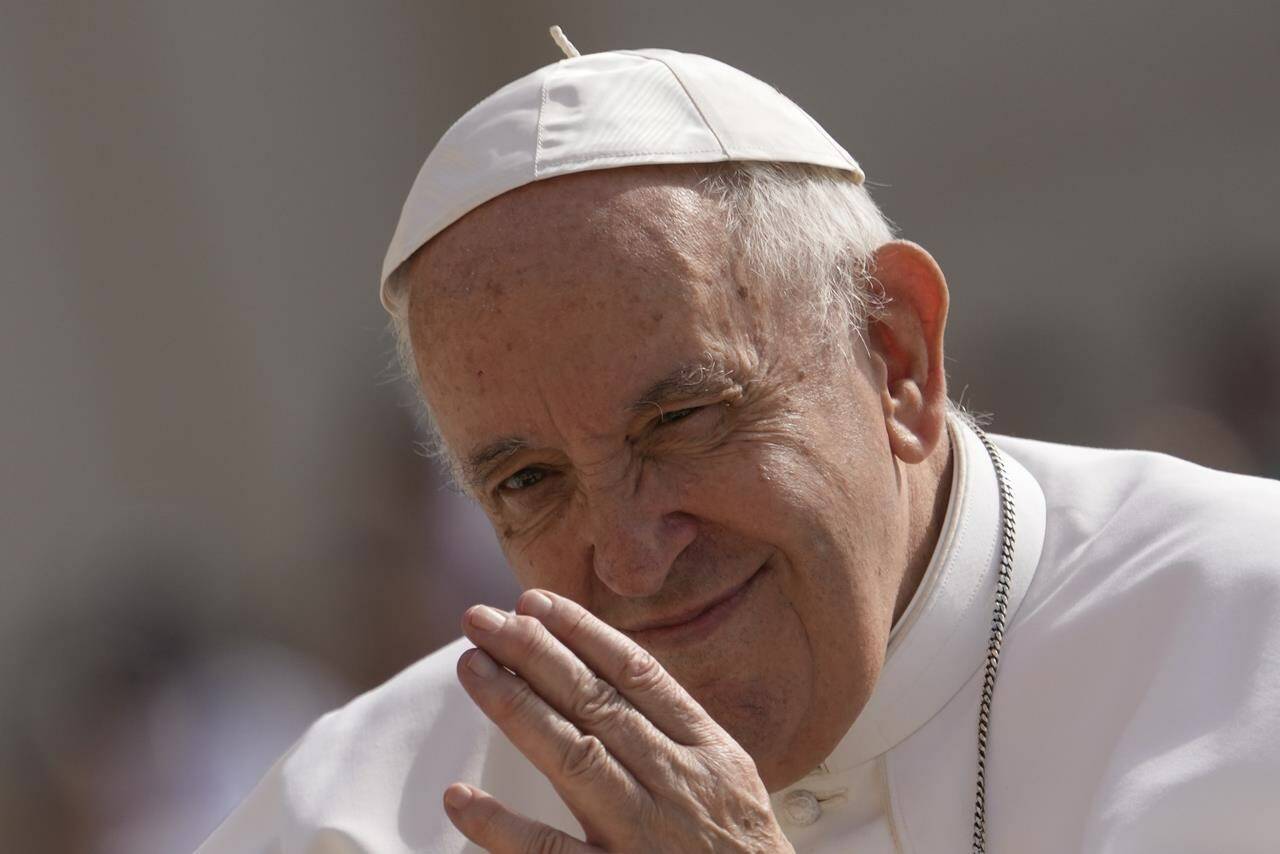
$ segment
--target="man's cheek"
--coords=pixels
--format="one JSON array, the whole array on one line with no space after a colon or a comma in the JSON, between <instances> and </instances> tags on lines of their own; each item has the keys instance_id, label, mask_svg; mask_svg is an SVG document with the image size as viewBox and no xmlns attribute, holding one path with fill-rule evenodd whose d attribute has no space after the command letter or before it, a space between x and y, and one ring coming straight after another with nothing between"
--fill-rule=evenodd
<instances>
[{"instance_id":1,"label":"man's cheek","mask_svg":"<svg viewBox=\"0 0 1280 854\"><path fill-rule=\"evenodd\" d=\"M545 537L503 543L503 551L519 585L524 589L543 588L566 597L593 611L593 604L590 600L591 582L591 570L585 559L585 553L568 547L572 540L568 541Z\"/></svg>"}]
</instances>

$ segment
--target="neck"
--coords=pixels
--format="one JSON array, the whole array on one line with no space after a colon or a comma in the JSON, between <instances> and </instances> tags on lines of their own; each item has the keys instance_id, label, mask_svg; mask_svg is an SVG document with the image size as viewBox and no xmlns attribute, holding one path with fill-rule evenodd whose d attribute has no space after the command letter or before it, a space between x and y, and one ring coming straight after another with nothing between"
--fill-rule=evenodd
<instances>
[{"instance_id":1,"label":"neck","mask_svg":"<svg viewBox=\"0 0 1280 854\"><path fill-rule=\"evenodd\" d=\"M954 465L951 435L949 429L943 431L942 440L929 458L919 464L907 467L906 480L908 487L908 562L895 602L893 621L895 626L906 610L923 578L939 539L950 498L953 465Z\"/></svg>"}]
</instances>

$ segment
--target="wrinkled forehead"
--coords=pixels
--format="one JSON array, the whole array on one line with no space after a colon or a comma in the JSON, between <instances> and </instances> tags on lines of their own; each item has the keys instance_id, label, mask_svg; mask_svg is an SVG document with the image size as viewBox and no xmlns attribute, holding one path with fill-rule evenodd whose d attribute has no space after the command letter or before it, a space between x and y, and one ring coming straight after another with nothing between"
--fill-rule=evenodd
<instances>
[{"instance_id":1,"label":"wrinkled forehead","mask_svg":"<svg viewBox=\"0 0 1280 854\"><path fill-rule=\"evenodd\" d=\"M750 322L749 295L736 282L722 219L716 207L699 193L688 170L633 169L576 175L517 190L476 211L437 238L411 272L410 328L423 389L448 445L499 429L535 432L547 428L535 416L549 411L558 425L566 427L570 411L598 424L661 378L708 357L732 361Z\"/></svg>"}]
</instances>

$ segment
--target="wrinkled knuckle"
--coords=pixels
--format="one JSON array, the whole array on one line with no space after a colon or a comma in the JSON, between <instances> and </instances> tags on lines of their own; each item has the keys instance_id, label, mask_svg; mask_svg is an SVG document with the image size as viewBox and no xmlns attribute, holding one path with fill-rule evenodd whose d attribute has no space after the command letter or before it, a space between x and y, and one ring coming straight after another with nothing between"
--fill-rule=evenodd
<instances>
[{"instance_id":1,"label":"wrinkled knuckle","mask_svg":"<svg viewBox=\"0 0 1280 854\"><path fill-rule=\"evenodd\" d=\"M536 825L525 835L521 850L522 854L562 854L567 850L564 836L546 825Z\"/></svg>"},{"instance_id":2,"label":"wrinkled knuckle","mask_svg":"<svg viewBox=\"0 0 1280 854\"><path fill-rule=\"evenodd\" d=\"M563 775L570 780L589 783L598 779L604 774L608 760L607 752L602 742L594 736L588 735L573 739L566 746L562 760Z\"/></svg>"},{"instance_id":3,"label":"wrinkled knuckle","mask_svg":"<svg viewBox=\"0 0 1280 854\"><path fill-rule=\"evenodd\" d=\"M610 726L616 722L622 712L619 693L606 682L593 675L587 675L580 679L573 693L572 710L575 719L587 729L597 730Z\"/></svg>"},{"instance_id":4,"label":"wrinkled knuckle","mask_svg":"<svg viewBox=\"0 0 1280 854\"><path fill-rule=\"evenodd\" d=\"M512 633L521 649L527 656L532 657L542 655L546 653L549 635L539 621L534 618L524 615L517 615L510 619Z\"/></svg>"},{"instance_id":5,"label":"wrinkled knuckle","mask_svg":"<svg viewBox=\"0 0 1280 854\"><path fill-rule=\"evenodd\" d=\"M500 710L503 715L509 718L524 718L530 716L539 698L535 693L526 683L519 682L501 699Z\"/></svg>"},{"instance_id":6,"label":"wrinkled knuckle","mask_svg":"<svg viewBox=\"0 0 1280 854\"><path fill-rule=\"evenodd\" d=\"M623 665L621 678L626 690L643 692L656 690L663 684L666 676L665 672L656 659L650 654L642 650L638 650L629 654Z\"/></svg>"}]
</instances>

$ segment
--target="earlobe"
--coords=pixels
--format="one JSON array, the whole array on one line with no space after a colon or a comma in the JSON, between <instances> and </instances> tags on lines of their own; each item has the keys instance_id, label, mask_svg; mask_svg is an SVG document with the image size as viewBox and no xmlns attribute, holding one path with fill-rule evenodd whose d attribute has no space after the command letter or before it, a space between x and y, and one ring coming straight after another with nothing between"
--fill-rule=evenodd
<instances>
[{"instance_id":1,"label":"earlobe","mask_svg":"<svg viewBox=\"0 0 1280 854\"><path fill-rule=\"evenodd\" d=\"M940 442L945 428L946 406L945 374L943 368L943 338L948 302L947 286L939 266L923 248L905 241L894 241L881 247L874 255L874 275L888 301L883 311L868 324L868 342L872 350L873 378L877 381L889 444L894 455L910 465L927 459Z\"/></svg>"},{"instance_id":2,"label":"earlobe","mask_svg":"<svg viewBox=\"0 0 1280 854\"><path fill-rule=\"evenodd\" d=\"M929 419L925 415L925 404L924 397L918 384L909 379L896 381L883 394L882 402L886 410L885 422L891 449L896 457L909 464L919 463L926 459L936 442L936 438L928 430Z\"/></svg>"}]
</instances>

